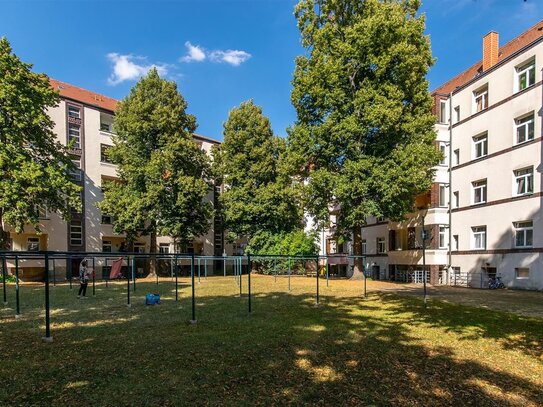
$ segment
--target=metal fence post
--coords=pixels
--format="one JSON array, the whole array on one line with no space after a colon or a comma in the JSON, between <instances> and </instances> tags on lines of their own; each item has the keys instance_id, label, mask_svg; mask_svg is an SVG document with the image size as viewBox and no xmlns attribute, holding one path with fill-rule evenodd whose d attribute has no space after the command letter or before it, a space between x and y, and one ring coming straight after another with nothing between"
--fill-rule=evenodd
<instances>
[{"instance_id":1,"label":"metal fence post","mask_svg":"<svg viewBox=\"0 0 543 407\"><path fill-rule=\"evenodd\" d=\"M367 276L365 267L363 266L364 283L364 298L367 298Z\"/></svg>"},{"instance_id":2,"label":"metal fence post","mask_svg":"<svg viewBox=\"0 0 543 407\"><path fill-rule=\"evenodd\" d=\"M174 265L175 283L175 300L178 301L178 271L177 260L177 256L175 256L174 259Z\"/></svg>"},{"instance_id":3,"label":"metal fence post","mask_svg":"<svg viewBox=\"0 0 543 407\"><path fill-rule=\"evenodd\" d=\"M134 256L132 262L132 270L133 288L134 293L136 290L136 256Z\"/></svg>"},{"instance_id":4,"label":"metal fence post","mask_svg":"<svg viewBox=\"0 0 543 407\"><path fill-rule=\"evenodd\" d=\"M71 257L69 254L67 257L67 273L69 281L69 286L71 290L72 288L72 277L73 279L72 264Z\"/></svg>"},{"instance_id":5,"label":"metal fence post","mask_svg":"<svg viewBox=\"0 0 543 407\"><path fill-rule=\"evenodd\" d=\"M288 290L291 291L291 259L289 255L288 260Z\"/></svg>"},{"instance_id":6,"label":"metal fence post","mask_svg":"<svg viewBox=\"0 0 543 407\"><path fill-rule=\"evenodd\" d=\"M327 287L329 287L329 270L328 255L326 258L326 273Z\"/></svg>"},{"instance_id":7,"label":"metal fence post","mask_svg":"<svg viewBox=\"0 0 543 407\"><path fill-rule=\"evenodd\" d=\"M131 307L130 296L130 273L131 267L130 258L131 257L127 256L127 306L130 307Z\"/></svg>"},{"instance_id":8,"label":"metal fence post","mask_svg":"<svg viewBox=\"0 0 543 407\"><path fill-rule=\"evenodd\" d=\"M319 305L319 258L320 257L316 256L316 280L317 278L316 285L316 305Z\"/></svg>"},{"instance_id":9,"label":"metal fence post","mask_svg":"<svg viewBox=\"0 0 543 407\"><path fill-rule=\"evenodd\" d=\"M52 260L53 270L53 286L56 286L56 265L54 257Z\"/></svg>"},{"instance_id":10,"label":"metal fence post","mask_svg":"<svg viewBox=\"0 0 543 407\"><path fill-rule=\"evenodd\" d=\"M45 326L46 324L45 331L45 337L41 339L45 342L49 342L47 343L53 342L53 338L50 331L50 313L49 278L49 257L48 253L45 253L44 270L45 268Z\"/></svg>"},{"instance_id":11,"label":"metal fence post","mask_svg":"<svg viewBox=\"0 0 543 407\"><path fill-rule=\"evenodd\" d=\"M92 280L93 286L93 296L95 296L96 288L96 275L95 262L95 258L93 255L92 260L92 270L93 268L92 276L93 282Z\"/></svg>"},{"instance_id":12,"label":"metal fence post","mask_svg":"<svg viewBox=\"0 0 543 407\"><path fill-rule=\"evenodd\" d=\"M248 261L248 311L250 315L252 313L251 294L251 274L252 266L251 257L249 253L247 257Z\"/></svg>"},{"instance_id":13,"label":"metal fence post","mask_svg":"<svg viewBox=\"0 0 543 407\"><path fill-rule=\"evenodd\" d=\"M5 255L2 259L2 270L3 290L3 301L4 305L7 305L8 303L7 299L6 284L6 258Z\"/></svg>"},{"instance_id":14,"label":"metal fence post","mask_svg":"<svg viewBox=\"0 0 543 407\"><path fill-rule=\"evenodd\" d=\"M14 317L18 318L21 316L20 313L20 294L19 289L20 291L19 282L19 272L18 257L19 256L15 255L15 267L16 287L16 316Z\"/></svg>"},{"instance_id":15,"label":"metal fence post","mask_svg":"<svg viewBox=\"0 0 543 407\"><path fill-rule=\"evenodd\" d=\"M195 292L195 277L194 262L195 258L194 257L194 253L191 253L191 276L192 296L192 318L190 322L194 325L197 321L196 319L196 315Z\"/></svg>"},{"instance_id":16,"label":"metal fence post","mask_svg":"<svg viewBox=\"0 0 543 407\"><path fill-rule=\"evenodd\" d=\"M243 268L242 259L241 256L238 260L239 268L239 291L240 299L242 296L242 274Z\"/></svg>"}]
</instances>

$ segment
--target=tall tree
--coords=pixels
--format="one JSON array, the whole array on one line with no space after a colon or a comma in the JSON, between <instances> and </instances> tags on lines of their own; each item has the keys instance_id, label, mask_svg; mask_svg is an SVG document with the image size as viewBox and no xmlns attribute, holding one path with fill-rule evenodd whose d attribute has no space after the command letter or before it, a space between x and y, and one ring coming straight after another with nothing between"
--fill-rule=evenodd
<instances>
[{"instance_id":1,"label":"tall tree","mask_svg":"<svg viewBox=\"0 0 543 407\"><path fill-rule=\"evenodd\" d=\"M290 177L281 168L281 157L285 150L285 140L273 135L269 119L262 114L262 109L250 100L231 110L228 119L224 125L224 142L214 153L214 162L217 175L225 185L225 191L220 198L225 227L229 232L232 239L246 236L250 239L259 233L277 234L290 231L300 226L301 216L296 197L296 192L291 186Z\"/></svg>"},{"instance_id":2,"label":"tall tree","mask_svg":"<svg viewBox=\"0 0 543 407\"><path fill-rule=\"evenodd\" d=\"M337 228L339 236L353 236L354 254L361 254L361 229L369 215L399 219L412 210L415 196L429 189L433 175L432 167L439 162L439 153L433 145L435 120L431 112L432 102L425 77L433 61L428 37L424 35L425 24L424 15L417 15L420 0L301 0L295 10L303 44L308 54L297 58L293 82L292 100L297 112L298 120L289 132L289 162L293 170L306 179L306 210L323 225L327 221L329 205L341 205ZM358 272L361 264L355 263Z\"/></svg>"},{"instance_id":3,"label":"tall tree","mask_svg":"<svg viewBox=\"0 0 543 407\"><path fill-rule=\"evenodd\" d=\"M132 88L130 94L118 106L114 122L116 135L113 139L115 145L107 152L112 162L118 165L119 181L106 184L104 200L99 204L102 211L113 216L115 230L126 234L131 241L140 234L149 234L151 238L150 253L156 253L156 235L173 236L177 242L185 243L206 232L213 212L212 203L206 198L211 189L209 160L206 154L194 141L193 134L196 128L196 118L186 112L187 103L179 92L175 83L160 78L157 70L153 69Z\"/></svg>"},{"instance_id":4,"label":"tall tree","mask_svg":"<svg viewBox=\"0 0 543 407\"><path fill-rule=\"evenodd\" d=\"M7 38L0 38L0 249L6 249L8 244L8 234L4 228L9 225L18 233L22 233L25 225L29 225L39 232L39 208L46 208L51 212L58 212L65 220L70 217L70 208L80 207L79 187L73 183L69 175L69 171L75 169L69 157L67 148L58 141L53 130L54 123L48 114L47 110L58 105L60 99L57 92L50 86L48 76L31 72L32 65L22 62L13 52Z\"/></svg>"}]
</instances>

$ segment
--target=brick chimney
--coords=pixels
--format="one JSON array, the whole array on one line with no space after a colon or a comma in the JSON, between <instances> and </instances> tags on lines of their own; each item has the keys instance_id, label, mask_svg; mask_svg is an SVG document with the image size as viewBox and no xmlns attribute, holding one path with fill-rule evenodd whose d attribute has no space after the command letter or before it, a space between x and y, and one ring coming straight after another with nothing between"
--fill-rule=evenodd
<instances>
[{"instance_id":1,"label":"brick chimney","mask_svg":"<svg viewBox=\"0 0 543 407\"><path fill-rule=\"evenodd\" d=\"M490 68L498 62L499 39L499 35L496 31L491 31L483 37L483 72Z\"/></svg>"}]
</instances>

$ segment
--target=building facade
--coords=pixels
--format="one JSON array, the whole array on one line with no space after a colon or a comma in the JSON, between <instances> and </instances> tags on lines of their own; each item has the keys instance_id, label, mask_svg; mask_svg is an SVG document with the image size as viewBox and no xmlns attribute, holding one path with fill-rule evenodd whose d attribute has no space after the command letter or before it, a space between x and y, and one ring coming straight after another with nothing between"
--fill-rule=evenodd
<instances>
[{"instance_id":1,"label":"building facade","mask_svg":"<svg viewBox=\"0 0 543 407\"><path fill-rule=\"evenodd\" d=\"M435 103L436 125L436 147L444 153L444 160L437 166L434 183L429 194L418 198L415 207L425 209L408 215L404 222L398 223L369 219L363 230L364 244L367 256L366 266L376 277L405 281L421 281L425 274L428 281L435 284L459 284L486 288L490 279L499 275L507 287L543 290L543 224L541 219L543 190L542 131L541 119L543 114L542 72L543 64L543 20L500 48L498 33L492 32L483 37L483 59L432 92ZM424 218L426 232L426 273L422 273L422 224Z\"/></svg>"},{"instance_id":2,"label":"building facade","mask_svg":"<svg viewBox=\"0 0 543 407\"><path fill-rule=\"evenodd\" d=\"M112 125L117 102L116 100L55 80L50 80L51 86L59 91L61 99L59 106L50 109L49 113L55 123L54 132L61 143L67 145L71 143L70 154L73 162L79 170L71 173L73 180L82 187L81 197L82 207L80 212L73 212L71 222L63 221L58 214L42 211L40 225L42 233L38 234L29 225L21 235L10 230L11 249L17 251L110 252L128 251L124 235L115 233L113 229L113 219L107 214L101 212L97 205L103 198L102 183L117 179L117 167L108 160L107 151L113 144L114 131ZM173 238L162 236L157 238L157 250L164 254L178 251L213 256L220 256L226 252L231 254L235 247L225 243L221 219L218 217L212 220L210 229L207 234L196 239L191 246L182 248L174 247ZM21 264L22 278L31 279L43 273L43 266L37 262L27 261ZM215 140L195 134L193 139L205 152L210 153L212 146L220 143ZM145 253L150 251L150 236L140 236L134 244L133 251ZM217 187L206 197L217 206L221 187ZM69 267L65 262L60 262L58 274L61 275ZM73 270L77 270L80 259L74 258Z\"/></svg>"}]
</instances>

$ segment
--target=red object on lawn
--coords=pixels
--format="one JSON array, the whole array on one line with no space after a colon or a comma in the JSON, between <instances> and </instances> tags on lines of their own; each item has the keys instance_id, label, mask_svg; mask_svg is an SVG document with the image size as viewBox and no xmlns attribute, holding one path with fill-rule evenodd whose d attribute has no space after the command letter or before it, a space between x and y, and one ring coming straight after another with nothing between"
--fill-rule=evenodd
<instances>
[{"instance_id":1,"label":"red object on lawn","mask_svg":"<svg viewBox=\"0 0 543 407\"><path fill-rule=\"evenodd\" d=\"M123 261L123 257L118 259L112 262L111 272L110 273L110 279L115 279L122 278L122 274L121 270Z\"/></svg>"}]
</instances>

